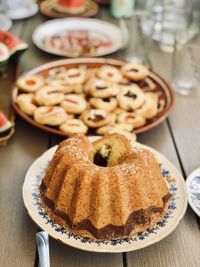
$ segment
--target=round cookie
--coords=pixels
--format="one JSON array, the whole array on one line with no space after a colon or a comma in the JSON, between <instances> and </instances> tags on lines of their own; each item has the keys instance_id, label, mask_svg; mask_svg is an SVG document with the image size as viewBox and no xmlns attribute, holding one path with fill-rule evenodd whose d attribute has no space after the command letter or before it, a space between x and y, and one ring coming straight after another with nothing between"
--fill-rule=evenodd
<instances>
[{"instance_id":1,"label":"round cookie","mask_svg":"<svg viewBox=\"0 0 200 267\"><path fill-rule=\"evenodd\" d=\"M108 111L112 111L116 108L118 103L117 102L116 98L115 97L111 97L109 98L90 98L89 102L91 106L98 109L102 109Z\"/></svg>"},{"instance_id":2,"label":"round cookie","mask_svg":"<svg viewBox=\"0 0 200 267\"><path fill-rule=\"evenodd\" d=\"M87 110L82 114L80 118L81 118L86 125L92 128L96 128L101 127L107 125L112 122L112 117L107 111L100 109L90 109L92 110Z\"/></svg>"},{"instance_id":3,"label":"round cookie","mask_svg":"<svg viewBox=\"0 0 200 267\"><path fill-rule=\"evenodd\" d=\"M121 71L117 68L113 66L109 65L104 65L100 67L97 73L97 74L99 78L113 83L117 83L121 81L123 78Z\"/></svg>"},{"instance_id":4,"label":"round cookie","mask_svg":"<svg viewBox=\"0 0 200 267\"><path fill-rule=\"evenodd\" d=\"M85 99L81 96L74 94L69 94L65 96L64 100L60 104L63 109L64 107L64 109L67 113L78 114L82 113L86 108L87 107L87 103Z\"/></svg>"},{"instance_id":5,"label":"round cookie","mask_svg":"<svg viewBox=\"0 0 200 267\"><path fill-rule=\"evenodd\" d=\"M124 112L120 114L119 113L117 120L119 123L123 123L132 125L134 129L137 128L142 127L144 124L145 126L146 120L142 115L134 113L128 112Z\"/></svg>"},{"instance_id":6,"label":"round cookie","mask_svg":"<svg viewBox=\"0 0 200 267\"><path fill-rule=\"evenodd\" d=\"M121 89L121 91L117 97L118 102L120 107L128 111L137 109L137 108L141 107L144 102L144 94L142 90L135 84L134 84L130 86L126 86Z\"/></svg>"},{"instance_id":7,"label":"round cookie","mask_svg":"<svg viewBox=\"0 0 200 267\"><path fill-rule=\"evenodd\" d=\"M64 90L66 89L59 86L45 86L36 92L35 97L36 102L40 105L44 105L47 106L59 104L64 98Z\"/></svg>"},{"instance_id":8,"label":"round cookie","mask_svg":"<svg viewBox=\"0 0 200 267\"><path fill-rule=\"evenodd\" d=\"M109 134L110 131L113 130L119 130L131 132L133 130L133 126L131 124L119 123L117 124L104 126L97 129L96 132L96 133L100 135L104 135Z\"/></svg>"},{"instance_id":9,"label":"round cookie","mask_svg":"<svg viewBox=\"0 0 200 267\"><path fill-rule=\"evenodd\" d=\"M83 84L85 82L86 76L86 71L82 68L69 68L71 69L67 69L66 71L59 74L57 76L58 79L65 80L68 84L72 85L77 84Z\"/></svg>"},{"instance_id":10,"label":"round cookie","mask_svg":"<svg viewBox=\"0 0 200 267\"><path fill-rule=\"evenodd\" d=\"M36 122L46 125L54 126L58 126L66 121L67 117L67 115L62 107L53 106L55 107L49 106L41 106L36 109L34 113L34 118Z\"/></svg>"},{"instance_id":11,"label":"round cookie","mask_svg":"<svg viewBox=\"0 0 200 267\"><path fill-rule=\"evenodd\" d=\"M84 87L84 89L85 93L94 97L101 98L108 98L112 96L116 96L120 91L120 87L116 84L111 83L102 79L94 78L93 78L89 80Z\"/></svg>"},{"instance_id":12,"label":"round cookie","mask_svg":"<svg viewBox=\"0 0 200 267\"><path fill-rule=\"evenodd\" d=\"M21 94L17 96L16 101L16 102L21 110L27 114L29 115L33 115L35 110L36 110L37 106L36 107L35 102L34 95L32 94Z\"/></svg>"},{"instance_id":13,"label":"round cookie","mask_svg":"<svg viewBox=\"0 0 200 267\"><path fill-rule=\"evenodd\" d=\"M77 119L70 119L66 121L66 122L59 126L59 129L64 132L69 136L71 136L75 134L86 134L88 130L88 128L81 120Z\"/></svg>"},{"instance_id":14,"label":"round cookie","mask_svg":"<svg viewBox=\"0 0 200 267\"><path fill-rule=\"evenodd\" d=\"M37 75L23 76L18 78L16 82L16 84L19 88L22 91L30 93L34 92L40 89L45 83L45 81L42 75L36 74Z\"/></svg>"},{"instance_id":15,"label":"round cookie","mask_svg":"<svg viewBox=\"0 0 200 267\"><path fill-rule=\"evenodd\" d=\"M140 108L136 110L135 109L135 113L143 116L144 118L149 119L150 119L156 116L158 112L158 95L154 93L148 92L149 93L145 93L145 99L144 103L141 108Z\"/></svg>"},{"instance_id":16,"label":"round cookie","mask_svg":"<svg viewBox=\"0 0 200 267\"><path fill-rule=\"evenodd\" d=\"M47 79L54 79L57 75L66 71L66 68L62 66L60 67L56 67L52 68L49 70Z\"/></svg>"},{"instance_id":17,"label":"round cookie","mask_svg":"<svg viewBox=\"0 0 200 267\"><path fill-rule=\"evenodd\" d=\"M66 94L70 93L74 91L74 85L71 85L66 82L67 81L55 79L53 80L51 80L47 82L47 85L50 87L56 88L55 87L58 89L61 88L61 91L65 94Z\"/></svg>"},{"instance_id":18,"label":"round cookie","mask_svg":"<svg viewBox=\"0 0 200 267\"><path fill-rule=\"evenodd\" d=\"M125 63L121 68L121 70L124 76L132 81L138 81L143 79L148 76L149 72L147 68L143 65L136 64L132 63Z\"/></svg>"}]
</instances>

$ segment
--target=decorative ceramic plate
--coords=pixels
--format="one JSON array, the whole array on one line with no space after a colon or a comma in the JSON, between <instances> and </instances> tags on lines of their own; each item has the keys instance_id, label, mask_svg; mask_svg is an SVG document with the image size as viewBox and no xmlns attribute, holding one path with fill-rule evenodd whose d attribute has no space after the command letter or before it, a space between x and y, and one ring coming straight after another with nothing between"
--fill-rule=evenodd
<instances>
[{"instance_id":1,"label":"decorative ceramic plate","mask_svg":"<svg viewBox=\"0 0 200 267\"><path fill-rule=\"evenodd\" d=\"M187 203L187 197L185 183L180 173L165 157L153 149L137 143L137 146L145 148L149 150L154 154L161 166L161 171L166 179L171 195L171 199L168 211L163 220L159 222L153 227L144 232L135 235L129 238L116 239L111 241L103 240L105 241L97 241L79 236L67 231L62 227L57 224L51 219L43 208L40 199L38 189L46 169L57 147L57 145L48 150L31 165L26 175L23 187L23 201L30 216L40 228L44 230L52 237L70 246L89 251L98 252L106 252L113 253L129 251L140 249L155 243L161 240L170 234L176 227L186 211ZM93 137L90 139L94 140L99 137Z\"/></svg>"},{"instance_id":2,"label":"decorative ceramic plate","mask_svg":"<svg viewBox=\"0 0 200 267\"><path fill-rule=\"evenodd\" d=\"M153 80L156 85L155 91L163 101L165 103L162 111L157 114L154 118L147 121L145 125L139 128L135 129L136 134L144 132L149 130L153 128L159 124L168 116L172 109L174 102L174 96L172 90L166 81L162 79L162 78L152 71L150 71L148 77ZM31 75L39 73L46 77L48 73L49 69L60 66L65 66L66 68L77 67L86 64L90 68L97 68L105 64L109 64L117 67L121 67L125 62L120 60L115 59L103 58L78 58L76 59L66 59L52 62L38 67L26 73L26 75ZM19 93L18 89L14 84L11 94L11 102L16 112L25 120L36 127L46 131L52 134L58 135L62 136L67 137L66 133L60 131L58 128L54 127L46 126L36 122L33 118L27 115L22 111L20 109L16 103L16 99ZM89 135L94 135L94 133L89 133Z\"/></svg>"},{"instance_id":3,"label":"decorative ceramic plate","mask_svg":"<svg viewBox=\"0 0 200 267\"><path fill-rule=\"evenodd\" d=\"M94 38L101 40L105 42L110 42L108 43L112 44L94 53L88 56L101 56L110 54L117 51L124 46L127 41L128 40L124 40L124 36L120 28L113 24L103 21L96 19L91 19L87 18L83 19L79 18L68 18L64 19L57 19L48 21L44 23L37 27L33 33L32 39L36 46L42 50L49 53L62 56L70 57L74 57L74 55L66 50L56 50L45 45L45 39L55 38L56 35L62 36L72 31L88 32Z\"/></svg>"},{"instance_id":4,"label":"decorative ceramic plate","mask_svg":"<svg viewBox=\"0 0 200 267\"><path fill-rule=\"evenodd\" d=\"M64 13L57 11L54 7L53 1L42 1L40 4L39 9L40 7L40 12L44 15L51 18L57 18L74 17L91 17L96 15L99 9L99 8L98 4L91 0L87 0L86 7L85 11L81 13L73 15L74 14L68 13Z\"/></svg>"},{"instance_id":5,"label":"decorative ceramic plate","mask_svg":"<svg viewBox=\"0 0 200 267\"><path fill-rule=\"evenodd\" d=\"M198 216L200 217L200 168L198 168L189 175L186 181L186 185L188 194L188 201L191 207Z\"/></svg>"}]
</instances>

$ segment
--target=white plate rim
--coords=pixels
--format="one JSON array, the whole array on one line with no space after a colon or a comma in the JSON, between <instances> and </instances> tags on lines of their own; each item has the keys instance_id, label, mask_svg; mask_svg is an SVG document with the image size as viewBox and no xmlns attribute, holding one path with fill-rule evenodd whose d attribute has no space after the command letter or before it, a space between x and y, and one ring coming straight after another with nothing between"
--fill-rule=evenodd
<instances>
[{"instance_id":1,"label":"white plate rim","mask_svg":"<svg viewBox=\"0 0 200 267\"><path fill-rule=\"evenodd\" d=\"M35 45L40 49L45 52L55 55L63 56L68 57L72 57L73 59L73 56L69 54L56 51L51 51L51 49L47 49L41 44L39 34L40 36L40 31L47 27L51 27L51 25L53 25L57 23L59 24L70 23L80 22L81 24L90 25L90 23L94 23L94 22L102 26L104 26L103 28L107 27L106 26L111 28L121 36L117 39L120 39L120 42L113 42L113 47L107 51L102 52L95 55L87 55L86 57L90 56L91 57L98 57L108 55L113 53L124 47L125 43L127 43L128 39L128 34L125 38L120 28L120 27L112 23L98 19L94 18L83 18L72 17L68 18L52 19L47 21L38 26L34 31L32 35L32 40ZM112 34L109 36L113 38ZM102 27L99 28L102 30ZM126 39L124 41L123 37L124 38Z\"/></svg>"},{"instance_id":2,"label":"white plate rim","mask_svg":"<svg viewBox=\"0 0 200 267\"><path fill-rule=\"evenodd\" d=\"M176 228L180 221L183 217L186 211L187 207L187 194L186 187L184 179L176 167L163 155L154 149L142 144L136 143L136 145L142 147L151 151L159 160L168 169L176 176L175 178L177 185L178 190L178 194L177 199L180 205L174 214L176 215L176 220L172 219L172 222L166 227L168 227L167 231L162 231L162 235L156 237L149 241L141 244L140 239L138 242L140 242L137 246L136 243L123 245L119 244L115 246L109 246L102 244L100 246L91 244L88 245L76 240L72 240L68 239L64 240L63 235L56 232L53 228L49 230L48 226L42 221L41 217L33 212L33 201L30 197L30 184L29 180L31 176L32 170L40 163L45 162L45 158L53 155L57 147L57 145L49 149L33 162L26 174L25 179L22 190L22 194L24 203L29 215L36 224L42 229L48 232L49 235L54 238L65 244L73 247L78 249L92 252L111 253L118 253L131 251L140 249L156 243L160 241L166 237ZM92 137L92 141L94 138L100 138L98 137Z\"/></svg>"},{"instance_id":3,"label":"white plate rim","mask_svg":"<svg viewBox=\"0 0 200 267\"><path fill-rule=\"evenodd\" d=\"M200 168L198 168L196 169L190 173L186 180L186 185L188 197L188 202L190 206L196 214L200 217L200 212L197 208L193 202L191 195L190 188L190 184L194 177L198 174L200 177Z\"/></svg>"}]
</instances>

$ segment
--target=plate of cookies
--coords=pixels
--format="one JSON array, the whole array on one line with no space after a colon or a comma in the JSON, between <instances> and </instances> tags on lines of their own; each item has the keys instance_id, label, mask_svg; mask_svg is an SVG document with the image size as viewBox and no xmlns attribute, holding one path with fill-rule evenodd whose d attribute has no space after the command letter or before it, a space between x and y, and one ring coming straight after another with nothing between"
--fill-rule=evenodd
<instances>
[{"instance_id":1,"label":"plate of cookies","mask_svg":"<svg viewBox=\"0 0 200 267\"><path fill-rule=\"evenodd\" d=\"M134 141L137 134L147 131L153 128L163 121L169 114L173 107L174 99L172 90L165 80L145 66L126 62L117 59L101 58L78 58L74 59L65 59L52 62L45 64L34 69L19 77L13 87L12 92L11 101L15 111L25 120L29 123L52 134L67 137L79 133L90 135L104 135L118 132L126 135L129 139Z\"/></svg>"}]
</instances>

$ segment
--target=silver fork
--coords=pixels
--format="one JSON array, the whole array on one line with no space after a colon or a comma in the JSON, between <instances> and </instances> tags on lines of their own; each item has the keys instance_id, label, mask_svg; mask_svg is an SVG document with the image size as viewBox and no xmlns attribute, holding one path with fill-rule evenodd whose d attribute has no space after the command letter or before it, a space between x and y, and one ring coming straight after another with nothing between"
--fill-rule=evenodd
<instances>
[{"instance_id":1,"label":"silver fork","mask_svg":"<svg viewBox=\"0 0 200 267\"><path fill-rule=\"evenodd\" d=\"M48 235L45 231L41 231L36 234L36 241L38 249L39 258L40 266L43 267L50 267L50 263L49 250L49 240Z\"/></svg>"}]
</instances>

